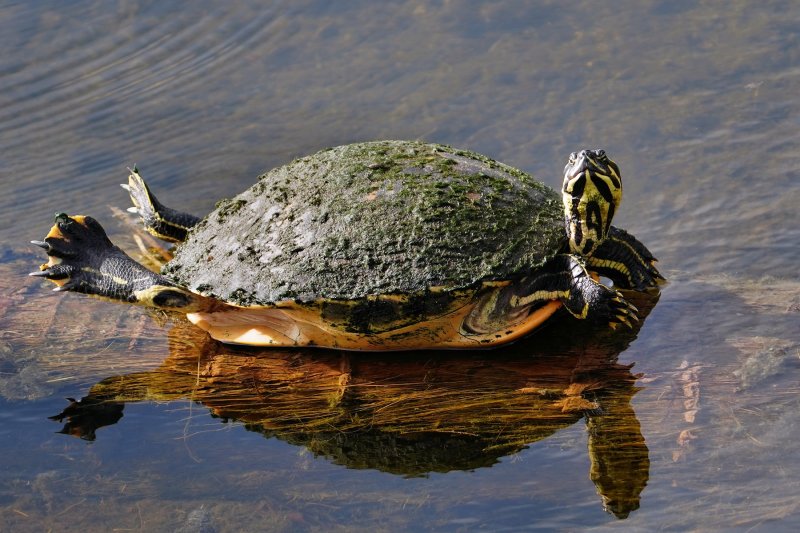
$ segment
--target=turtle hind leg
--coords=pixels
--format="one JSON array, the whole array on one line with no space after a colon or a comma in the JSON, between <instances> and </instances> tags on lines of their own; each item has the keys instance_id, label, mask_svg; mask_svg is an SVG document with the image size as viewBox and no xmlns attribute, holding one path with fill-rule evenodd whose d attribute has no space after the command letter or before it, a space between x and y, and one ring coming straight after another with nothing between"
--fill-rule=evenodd
<instances>
[{"instance_id":1,"label":"turtle hind leg","mask_svg":"<svg viewBox=\"0 0 800 533\"><path fill-rule=\"evenodd\" d=\"M518 309L524 306L535 306L551 300L560 300L569 313L578 318L606 324L613 329L622 324L631 328L638 319L636 307L626 301L618 291L609 288L596 281L590 276L581 260L574 255L562 254L553 258L531 276L514 285L515 294L509 299L510 309Z\"/></svg>"},{"instance_id":2,"label":"turtle hind leg","mask_svg":"<svg viewBox=\"0 0 800 533\"><path fill-rule=\"evenodd\" d=\"M102 227L96 220L88 216L69 216L63 213L58 213L52 228L43 241L31 241L47 252L50 261L40 266L40 270L29 274L34 277L43 277L56 284L55 291L68 291L82 293L102 298L168 309L190 310L201 306L202 298L178 287L162 276L153 272L136 262L110 241Z\"/></svg>"},{"instance_id":3,"label":"turtle hind leg","mask_svg":"<svg viewBox=\"0 0 800 533\"><path fill-rule=\"evenodd\" d=\"M152 193L140 175L138 169L134 166L128 178L128 183L122 185L129 193L134 206L127 211L139 214L146 230L151 234L167 242L183 242L186 238L189 230L198 223L201 219L192 215L174 210L162 205Z\"/></svg>"}]
</instances>

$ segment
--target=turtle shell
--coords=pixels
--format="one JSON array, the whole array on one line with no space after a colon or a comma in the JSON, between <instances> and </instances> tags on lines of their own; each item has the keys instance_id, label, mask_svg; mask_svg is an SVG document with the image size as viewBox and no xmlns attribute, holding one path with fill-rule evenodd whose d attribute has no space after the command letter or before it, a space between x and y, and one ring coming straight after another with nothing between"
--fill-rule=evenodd
<instances>
[{"instance_id":1,"label":"turtle shell","mask_svg":"<svg viewBox=\"0 0 800 533\"><path fill-rule=\"evenodd\" d=\"M385 141L354 144L328 149L267 172L251 188L230 200L223 200L192 232L162 273L194 292L241 306L267 306L284 301L309 302L322 299L355 300L377 295L424 293L432 288L448 291L464 289L495 280L508 280L535 270L561 249L565 242L561 201L556 192L523 172L474 153L435 144L403 141Z\"/></svg>"}]
</instances>

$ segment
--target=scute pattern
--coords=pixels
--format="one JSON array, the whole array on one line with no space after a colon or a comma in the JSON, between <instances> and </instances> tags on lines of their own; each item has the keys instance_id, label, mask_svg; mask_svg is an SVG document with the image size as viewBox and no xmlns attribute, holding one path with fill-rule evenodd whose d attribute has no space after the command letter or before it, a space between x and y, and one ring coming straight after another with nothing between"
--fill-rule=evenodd
<instances>
[{"instance_id":1,"label":"scute pattern","mask_svg":"<svg viewBox=\"0 0 800 533\"><path fill-rule=\"evenodd\" d=\"M565 235L560 196L528 174L476 154L440 145L402 141L384 141L341 146L309 156L265 173L254 186L231 200L225 200L194 229L173 260L164 267L164 275L196 292L248 307L287 301L311 302L322 298L352 300L374 295L422 293L432 287L458 290L489 280L502 280L529 273L564 247Z\"/></svg>"}]
</instances>

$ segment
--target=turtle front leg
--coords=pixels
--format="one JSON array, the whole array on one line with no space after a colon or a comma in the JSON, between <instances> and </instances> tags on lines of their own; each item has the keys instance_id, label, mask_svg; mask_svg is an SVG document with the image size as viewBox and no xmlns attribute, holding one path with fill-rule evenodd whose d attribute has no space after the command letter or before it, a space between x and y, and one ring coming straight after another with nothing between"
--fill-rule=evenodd
<instances>
[{"instance_id":1,"label":"turtle front leg","mask_svg":"<svg viewBox=\"0 0 800 533\"><path fill-rule=\"evenodd\" d=\"M40 270L29 275L35 277L44 277L57 285L55 291L72 291L113 300L187 312L205 308L203 297L195 295L176 286L166 278L149 270L132 259L110 241L100 224L90 216L69 216L60 212L56 217L54 225L43 241L30 241L46 251L50 261L40 266Z\"/></svg>"},{"instance_id":2,"label":"turtle front leg","mask_svg":"<svg viewBox=\"0 0 800 533\"><path fill-rule=\"evenodd\" d=\"M134 166L128 178L128 183L120 185L127 190L134 205L128 211L139 215L147 232L167 242L181 242L185 241L188 231L202 219L193 215L171 209L161 204L152 193L147 185L140 175L138 169Z\"/></svg>"},{"instance_id":3,"label":"turtle front leg","mask_svg":"<svg viewBox=\"0 0 800 533\"><path fill-rule=\"evenodd\" d=\"M588 269L612 280L616 287L641 291L656 287L666 279L660 274L655 265L656 259L647 248L632 235L624 230L612 226L607 236L594 252L586 260Z\"/></svg>"},{"instance_id":4,"label":"turtle front leg","mask_svg":"<svg viewBox=\"0 0 800 533\"><path fill-rule=\"evenodd\" d=\"M535 306L553 300L560 300L570 314L579 319L586 319L600 323L606 323L613 329L622 324L633 328L633 323L638 322L637 309L623 298L619 292L596 281L590 276L581 260L574 255L562 254L550 260L531 277L522 279L519 284L514 284L514 293L509 299L509 304L513 310L528 306Z\"/></svg>"}]
</instances>

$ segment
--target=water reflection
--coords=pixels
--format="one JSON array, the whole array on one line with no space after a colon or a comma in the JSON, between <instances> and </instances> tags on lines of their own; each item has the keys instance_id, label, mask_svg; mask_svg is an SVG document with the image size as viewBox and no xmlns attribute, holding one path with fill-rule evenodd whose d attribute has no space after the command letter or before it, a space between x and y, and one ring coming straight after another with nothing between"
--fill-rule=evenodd
<instances>
[{"instance_id":1,"label":"water reflection","mask_svg":"<svg viewBox=\"0 0 800 533\"><path fill-rule=\"evenodd\" d=\"M638 390L631 367L617 363L617 357L636 336L637 330L616 334L594 331L575 321L565 320L541 334L507 348L489 353L459 352L375 355L323 350L261 350L226 346L213 341L182 320L170 333L170 353L159 368L150 371L111 376L92 386L86 398L71 400L69 406L51 419L65 423L61 432L93 441L99 428L119 422L126 402L189 400L205 405L214 417L243 424L245 429L301 446L337 464L356 469L368 468L405 476L489 467L500 459L583 419L587 425L590 476L606 509L621 519L639 507L639 497L649 477L649 455L631 400ZM635 304L646 313L656 303L657 295L634 295Z\"/></svg>"}]
</instances>

